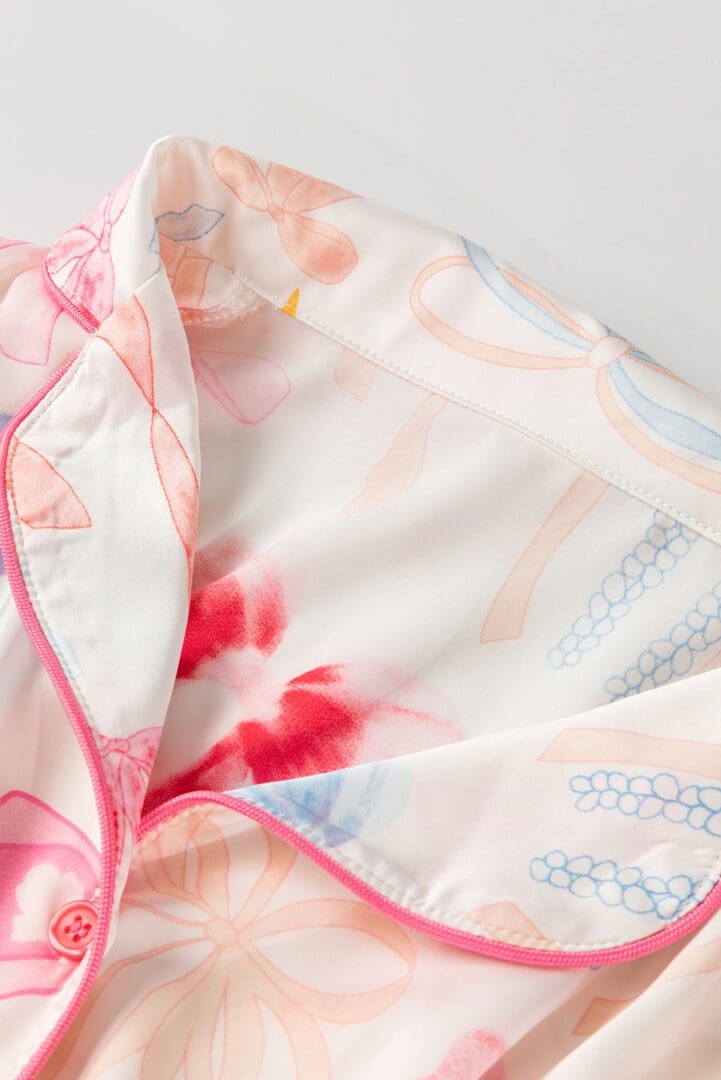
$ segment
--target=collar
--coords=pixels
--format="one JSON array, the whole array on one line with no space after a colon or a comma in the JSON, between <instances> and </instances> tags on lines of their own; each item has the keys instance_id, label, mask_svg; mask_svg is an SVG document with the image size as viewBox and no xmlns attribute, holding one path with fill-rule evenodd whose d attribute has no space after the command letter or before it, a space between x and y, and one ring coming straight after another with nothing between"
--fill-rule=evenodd
<instances>
[{"instance_id":1,"label":"collar","mask_svg":"<svg viewBox=\"0 0 721 1080\"><path fill-rule=\"evenodd\" d=\"M210 321L251 294L289 313L384 368L512 428L714 540L721 543L721 415L716 404L603 323L554 295L472 242L285 167L260 161L238 150L189 138L165 137L152 145L142 163L79 225L66 232L46 253L47 274L81 322L95 328L163 266L185 324Z\"/></svg>"},{"instance_id":2,"label":"collar","mask_svg":"<svg viewBox=\"0 0 721 1080\"><path fill-rule=\"evenodd\" d=\"M127 788L119 762L130 751L151 761L168 707L184 633L202 477L195 391L185 327L219 322L267 302L403 379L513 429L577 466L591 486L613 485L718 544L721 540L721 414L707 399L601 323L559 300L474 244L296 172L194 139L166 137L152 146L142 163L83 220L40 255L24 256L74 334L70 357L10 423L2 452L8 490L3 549L18 607L80 740L95 785L103 859L103 928L92 964L99 965L139 826L145 833L188 802L184 796L139 823L143 791ZM462 947L515 962L561 967L620 961L661 947L695 928L721 901L716 795L721 763L708 703L721 677L713 671L585 714L318 777L283 781L230 793L195 796L232 805L304 851L361 896L400 921ZM57 486L54 529L36 528L18 508L17 444L82 476L87 501L102 510L91 518L73 491ZM570 813L570 800L548 796L556 791L626 803L627 811L603 821L604 836L616 859L597 858L598 817ZM702 832L668 836L662 825L684 794L706 813ZM537 901L539 881L556 888L553 911ZM506 855L509 837L522 838L523 856L512 865ZM21 318L20 295L5 304L2 319ZM640 769L637 791L621 775L623 765ZM578 905L582 896L601 898L601 904ZM682 765L684 787L669 773Z\"/></svg>"}]
</instances>

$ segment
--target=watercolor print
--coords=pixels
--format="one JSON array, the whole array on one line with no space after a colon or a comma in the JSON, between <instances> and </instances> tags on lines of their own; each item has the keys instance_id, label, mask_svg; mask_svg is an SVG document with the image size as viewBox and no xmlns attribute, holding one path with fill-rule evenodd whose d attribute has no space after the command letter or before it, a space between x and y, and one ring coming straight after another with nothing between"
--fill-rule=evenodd
<instances>
[{"instance_id":1,"label":"watercolor print","mask_svg":"<svg viewBox=\"0 0 721 1080\"><path fill-rule=\"evenodd\" d=\"M721 835L721 756L718 745L613 728L569 728L557 734L538 758L539 762L595 766L589 771L579 771L568 779L569 794L578 812L586 814L605 811L643 822L658 818L666 830L704 832L712 841ZM680 871L667 879L636 865L620 866L615 860L586 853L570 855L558 848L532 860L530 870L533 880L567 890L580 899L596 899L611 907L621 906L632 913L654 914L663 922L676 918L702 901L717 881L713 873L700 865L693 871ZM695 782L688 783L677 774L691 774Z\"/></svg>"},{"instance_id":2,"label":"watercolor print","mask_svg":"<svg viewBox=\"0 0 721 1080\"><path fill-rule=\"evenodd\" d=\"M446 398L429 392L412 411L396 433L387 452L369 471L362 490L345 508L351 514L374 509L399 497L409 490L420 476L423 468L432 426L447 403ZM334 376L337 386L361 403L365 400L373 384L378 367L358 354L344 347L335 365Z\"/></svg>"},{"instance_id":3,"label":"watercolor print","mask_svg":"<svg viewBox=\"0 0 721 1080\"><path fill-rule=\"evenodd\" d=\"M162 726L153 726L138 730L125 737L112 737L97 733L96 737L100 753L100 758L112 797L116 829L118 861L128 855L128 848L134 838L162 730Z\"/></svg>"},{"instance_id":4,"label":"watercolor print","mask_svg":"<svg viewBox=\"0 0 721 1080\"><path fill-rule=\"evenodd\" d=\"M468 357L521 370L567 371L580 368L589 370L595 380L597 403L610 424L630 446L655 464L709 491L721 492L721 433L679 410L662 404L663 393L668 380L686 387L686 383L624 339L606 329L595 335L567 314L539 288L496 262L483 248L463 238L464 253L438 259L423 268L414 281L410 296L411 308L424 327L440 341ZM538 335L538 353L521 350L472 338L433 313L423 300L423 290L429 281L453 266L472 269L483 287ZM564 351L548 354L542 350L562 343Z\"/></svg>"},{"instance_id":5,"label":"watercolor print","mask_svg":"<svg viewBox=\"0 0 721 1080\"><path fill-rule=\"evenodd\" d=\"M63 905L81 899L92 899L98 889L100 874L100 856L94 844L82 830L42 800L24 791L11 790L0 798L0 965L0 999L29 994L55 994L75 969L75 965L62 956L51 946L48 936L48 926L53 913Z\"/></svg>"},{"instance_id":6,"label":"watercolor print","mask_svg":"<svg viewBox=\"0 0 721 1080\"><path fill-rule=\"evenodd\" d=\"M69 362L73 355L72 348L63 355L58 330L64 324L69 325L69 319L44 285L40 267L33 267L18 275L12 283L12 298L14 302L0 305L0 357L22 364L44 367L51 363L61 366ZM18 318L17 310L32 311L33 318Z\"/></svg>"},{"instance_id":7,"label":"watercolor print","mask_svg":"<svg viewBox=\"0 0 721 1080\"><path fill-rule=\"evenodd\" d=\"M341 769L321 774L261 784L235 790L230 794L264 809L278 820L290 823L318 846L335 848L353 839L373 837L384 831L401 813L408 802L412 787L412 769L406 762L397 759Z\"/></svg>"},{"instance_id":8,"label":"watercolor print","mask_svg":"<svg viewBox=\"0 0 721 1080\"><path fill-rule=\"evenodd\" d=\"M80 223L64 233L47 252L46 265L51 276L65 274L62 284L63 290L83 312L89 314L95 323L100 324L112 313L115 295L115 271L111 246L113 231L120 220L129 200L137 171L137 167Z\"/></svg>"},{"instance_id":9,"label":"watercolor print","mask_svg":"<svg viewBox=\"0 0 721 1080\"><path fill-rule=\"evenodd\" d=\"M137 296L133 295L118 307L104 324L99 338L107 343L127 370L150 408L149 439L160 485L176 532L183 547L188 568L188 585L190 586L197 517L199 491L197 475L173 427L157 407L155 401L155 377L150 328L148 316Z\"/></svg>"},{"instance_id":10,"label":"watercolor print","mask_svg":"<svg viewBox=\"0 0 721 1080\"><path fill-rule=\"evenodd\" d=\"M607 490L609 483L584 470L571 485L550 512L535 535L514 565L492 601L485 618L480 637L481 643L515 640L521 637L529 605L535 588L544 570L565 541L593 509Z\"/></svg>"},{"instance_id":11,"label":"watercolor print","mask_svg":"<svg viewBox=\"0 0 721 1080\"><path fill-rule=\"evenodd\" d=\"M178 681L205 680L218 684L234 697L237 721L230 731L189 767L161 781L153 779L146 801L146 811L177 794L196 789L231 790L255 784L326 772L454 741L462 734L446 715L439 712L441 697L408 673L388 664L331 660L299 674L286 683L273 676L272 658L283 642L289 618L279 576L268 559L261 559L236 541L217 542L197 554L186 636L178 669Z\"/></svg>"},{"instance_id":12,"label":"watercolor print","mask_svg":"<svg viewBox=\"0 0 721 1080\"><path fill-rule=\"evenodd\" d=\"M276 361L257 355L236 351L201 348L194 348L191 352L193 368L197 382L222 409L240 424L253 426L262 422L284 402L291 390L291 382L283 367Z\"/></svg>"},{"instance_id":13,"label":"watercolor print","mask_svg":"<svg viewBox=\"0 0 721 1080\"><path fill-rule=\"evenodd\" d=\"M92 522L86 506L71 485L43 455L12 435L8 459L8 471L10 482L10 491L16 512L20 520L30 529L62 529L69 530L90 528Z\"/></svg>"},{"instance_id":14,"label":"watercolor print","mask_svg":"<svg viewBox=\"0 0 721 1080\"><path fill-rule=\"evenodd\" d=\"M97 981L56 1058L49 1076L63 1080L75 1075L74 1048L102 1015L106 1033L87 1066L93 1078L136 1054L142 1075L173 1078L181 1068L189 1076L208 1076L209 1063L219 1048L218 1077L234 1077L241 1061L245 1078L260 1076L268 1050L263 1011L271 1013L292 1060L295 1080L331 1080L331 1063L323 1026L359 1025L381 1014L402 997L415 973L415 949L403 929L358 900L315 897L278 903L276 895L292 876L297 857L294 851L272 835L256 829L255 848L234 850L223 831L224 812L201 805L174 818L139 842L137 865L125 889L124 912L141 920L146 946L111 963ZM354 956L375 957L382 973L369 985L367 976L357 976L357 988L340 993L319 987L315 950L338 948L339 936L352 933ZM305 975L294 965L292 976L263 949L279 937L302 934L318 939ZM118 1012L110 995L120 991L131 1007ZM385 969L400 972L388 978Z\"/></svg>"},{"instance_id":15,"label":"watercolor print","mask_svg":"<svg viewBox=\"0 0 721 1080\"><path fill-rule=\"evenodd\" d=\"M212 157L212 167L220 179L246 208L267 215L275 224L279 241L288 258L306 275L316 281L329 285L343 281L354 269L359 258L351 238L314 214L328 206L355 197L351 192L275 163L263 168L250 156L238 150L222 146Z\"/></svg>"},{"instance_id":16,"label":"watercolor print","mask_svg":"<svg viewBox=\"0 0 721 1080\"><path fill-rule=\"evenodd\" d=\"M197 251L190 245L210 235L222 222L225 215L218 209L192 202L180 210L169 210L156 216L149 244L150 251L158 251L164 265L173 294L184 321L188 322L202 316L204 309L215 306L216 301L205 295L211 266L218 270L218 264L210 257Z\"/></svg>"}]
</instances>

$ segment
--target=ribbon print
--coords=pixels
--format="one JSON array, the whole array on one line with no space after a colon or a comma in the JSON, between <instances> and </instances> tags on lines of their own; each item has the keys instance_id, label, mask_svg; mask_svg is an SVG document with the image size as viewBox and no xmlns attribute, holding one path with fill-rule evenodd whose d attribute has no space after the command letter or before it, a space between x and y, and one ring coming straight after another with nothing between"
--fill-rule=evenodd
<instances>
[{"instance_id":1,"label":"ribbon print","mask_svg":"<svg viewBox=\"0 0 721 1080\"><path fill-rule=\"evenodd\" d=\"M609 423L632 448L658 466L705 489L721 493L721 469L694 460L699 457L721 463L721 433L692 416L665 405L648 394L642 384L667 379L685 385L683 381L622 338L608 331L596 334L573 319L540 290L511 271L496 264L485 250L464 238L465 255L453 255L436 260L422 269L411 288L410 306L429 333L458 352L491 363L514 368L540 370L592 369L595 374L597 400ZM485 288L510 311L539 333L543 342L560 343L565 349L546 354L511 348L471 337L432 312L423 300L423 291L433 277L453 267L473 267Z\"/></svg>"}]
</instances>

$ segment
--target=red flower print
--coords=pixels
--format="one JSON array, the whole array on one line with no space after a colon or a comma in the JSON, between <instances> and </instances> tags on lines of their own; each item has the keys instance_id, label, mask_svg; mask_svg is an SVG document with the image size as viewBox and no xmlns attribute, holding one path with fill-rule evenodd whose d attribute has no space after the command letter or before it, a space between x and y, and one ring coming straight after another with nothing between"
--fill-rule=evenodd
<instances>
[{"instance_id":1,"label":"red flower print","mask_svg":"<svg viewBox=\"0 0 721 1080\"><path fill-rule=\"evenodd\" d=\"M346 278L356 266L358 259L357 252L351 240L338 229L308 214L326 206L355 196L344 189L272 162L264 172L251 157L234 149L223 147L216 152L212 160L213 167L218 176L245 207L269 215L275 221L281 243L291 261L308 276L325 284L334 284Z\"/></svg>"},{"instance_id":2,"label":"red flower print","mask_svg":"<svg viewBox=\"0 0 721 1080\"><path fill-rule=\"evenodd\" d=\"M406 672L387 664L324 663L280 685L271 675L267 661L280 645L288 623L281 586L272 568L231 541L209 548L197 555L187 630L178 670L178 680L207 679L221 684L235 694L238 719L233 728L188 768L152 782L145 805L146 811L183 792L200 789L229 790L250 783L260 783L325 772L453 741L460 736L452 724L427 707L430 692Z\"/></svg>"},{"instance_id":3,"label":"red flower print","mask_svg":"<svg viewBox=\"0 0 721 1080\"><path fill-rule=\"evenodd\" d=\"M110 315L113 307L115 287L115 275L110 245L112 230L119 220L127 204L137 169L127 176L82 222L65 232L46 254L46 265L51 275L56 275L71 267L63 284L63 291L69 294L78 305L90 313L97 322L101 322Z\"/></svg>"},{"instance_id":4,"label":"red flower print","mask_svg":"<svg viewBox=\"0 0 721 1080\"><path fill-rule=\"evenodd\" d=\"M249 558L241 546L231 541L219 543L197 554L194 569L194 587L190 602L187 628L179 663L178 678L187 679L198 675L200 667L230 649L242 649L248 645L266 655L274 651L286 630L286 616L281 587L270 568L260 561Z\"/></svg>"}]
</instances>

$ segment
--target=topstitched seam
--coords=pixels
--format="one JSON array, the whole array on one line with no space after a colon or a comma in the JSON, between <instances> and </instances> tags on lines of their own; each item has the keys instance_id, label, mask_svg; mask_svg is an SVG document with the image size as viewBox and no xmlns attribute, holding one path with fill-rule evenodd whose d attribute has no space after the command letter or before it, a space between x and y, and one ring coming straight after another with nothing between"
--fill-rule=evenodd
<instances>
[{"instance_id":1,"label":"topstitched seam","mask_svg":"<svg viewBox=\"0 0 721 1080\"><path fill-rule=\"evenodd\" d=\"M409 897L407 892L391 884L378 874L357 861L350 858L335 848L331 856L326 846L301 824L291 821L281 813L274 810L271 815L356 876L381 886L380 891L395 903L434 921L440 920L480 937L476 928L481 927L498 939L512 944L514 938L533 943L548 950L549 945L568 951L588 951L613 948L631 944L639 938L614 940L598 943L574 943L530 935L470 919L465 915L446 912L440 908L415 901ZM141 851L146 843L165 827L197 810L197 804L181 811L157 825L138 841L136 851ZM691 910L703 902L713 886L709 887L701 898L688 901L665 926L671 926ZM721 850L715 856L705 876L718 879L721 869ZM209 799L208 804L228 808ZM238 803L244 805L244 799L238 798Z\"/></svg>"},{"instance_id":2,"label":"topstitched seam","mask_svg":"<svg viewBox=\"0 0 721 1080\"><path fill-rule=\"evenodd\" d=\"M420 375L413 370L387 360L373 350L298 307L293 317L343 345L349 347L378 366L415 385L442 396L452 403L496 421L531 438L579 466L592 471L626 493L660 509L676 519L703 533L706 538L721 546L721 531L697 519L653 493L648 491L555 439L548 433L540 432L509 415L501 412ZM281 311L285 305L282 298L260 286L246 275L214 259L214 263L233 275L237 281ZM61 296L65 296L71 308L75 307L72 297L67 295L52 281ZM163 270L164 265L160 259L160 264L146 280ZM175 242L195 254L195 249L185 242ZM147 282L143 282L133 292L138 291Z\"/></svg>"},{"instance_id":3,"label":"topstitched seam","mask_svg":"<svg viewBox=\"0 0 721 1080\"><path fill-rule=\"evenodd\" d=\"M15 502L12 467L16 449L16 441L9 448L6 471L7 490L12 497L12 515L13 531L19 562L28 593L45 634L61 664L65 675L72 687L90 724L97 734L97 726L83 690L50 626L32 571L24 541L23 528L15 508ZM31 431L72 383L89 353L88 342L67 373L61 378L35 410L20 424L14 434L16 440Z\"/></svg>"},{"instance_id":4,"label":"topstitched seam","mask_svg":"<svg viewBox=\"0 0 721 1080\"><path fill-rule=\"evenodd\" d=\"M298 308L294 317L355 351L378 366L419 387L437 393L453 403L494 420L535 440L575 463L594 472L624 492L656 507L697 530L716 543L721 546L721 532L687 514L682 510L551 437L548 433L539 432L518 420L418 374L413 370L387 360L379 354L310 314ZM240 282L277 308L282 309L283 303L282 299L258 285L245 275L226 267Z\"/></svg>"}]
</instances>

